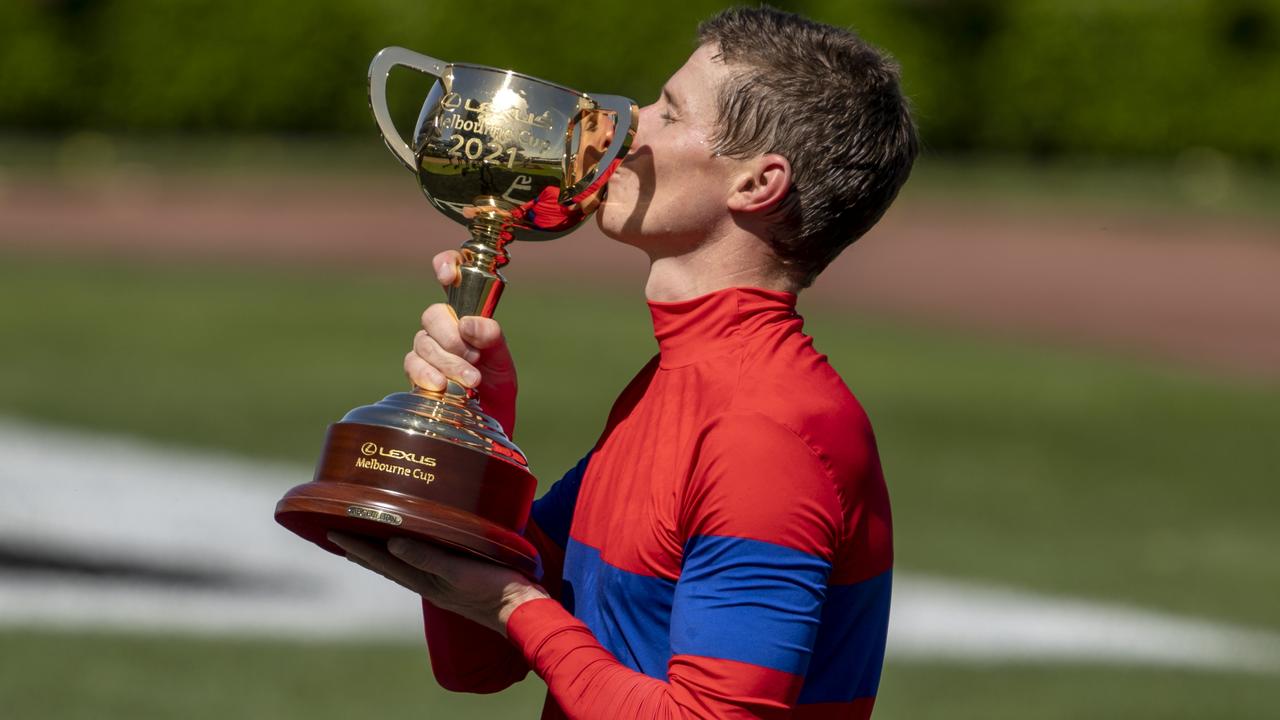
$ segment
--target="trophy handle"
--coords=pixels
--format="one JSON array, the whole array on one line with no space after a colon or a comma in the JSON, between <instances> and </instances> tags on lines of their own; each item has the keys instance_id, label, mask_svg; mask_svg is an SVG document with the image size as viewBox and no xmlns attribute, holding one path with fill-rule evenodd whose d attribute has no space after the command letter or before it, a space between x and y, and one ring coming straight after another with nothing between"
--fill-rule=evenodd
<instances>
[{"instance_id":1,"label":"trophy handle","mask_svg":"<svg viewBox=\"0 0 1280 720\"><path fill-rule=\"evenodd\" d=\"M596 166L596 171L578 180L572 187L563 189L559 198L562 204L567 204L594 183L601 172L607 171L615 161L629 150L635 135L635 119L638 115L638 108L634 101L622 96L601 94L587 94L598 108L612 112L616 117L613 135L613 139Z\"/></svg>"},{"instance_id":2,"label":"trophy handle","mask_svg":"<svg viewBox=\"0 0 1280 720\"><path fill-rule=\"evenodd\" d=\"M409 171L417 172L415 155L410 147L395 128L386 100L386 83L390 70L398 65L440 78L446 66L443 61L397 46L383 48L376 54L369 67L369 103L385 143Z\"/></svg>"}]
</instances>

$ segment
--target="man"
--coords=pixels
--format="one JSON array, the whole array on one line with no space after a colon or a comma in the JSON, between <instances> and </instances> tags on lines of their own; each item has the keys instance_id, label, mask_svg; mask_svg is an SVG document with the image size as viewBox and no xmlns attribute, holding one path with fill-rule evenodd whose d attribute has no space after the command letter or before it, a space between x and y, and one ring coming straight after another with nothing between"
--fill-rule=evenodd
<instances>
[{"instance_id":1,"label":"man","mask_svg":"<svg viewBox=\"0 0 1280 720\"><path fill-rule=\"evenodd\" d=\"M728 10L700 26L698 48L642 113L632 152L611 178L597 221L607 235L645 250L652 262L646 289L660 351L622 393L595 448L535 504L527 534L545 559L545 587L516 573L408 540L392 540L386 550L353 538L334 537L352 559L422 594L432 666L442 686L459 691L495 692L535 670L550 687L545 717L598 718L703 717L867 717L875 698L887 626L892 550L888 500L869 423L853 396L803 333L794 298L842 249L877 222L906 179L917 151L915 132L892 63L853 34L769 8ZM447 376L480 388L489 411L510 431L515 421L515 370L496 321L470 317L455 321L444 305L429 308L404 369L419 386L441 389ZM435 259L439 281L452 283L456 256L446 252Z\"/></svg>"}]
</instances>

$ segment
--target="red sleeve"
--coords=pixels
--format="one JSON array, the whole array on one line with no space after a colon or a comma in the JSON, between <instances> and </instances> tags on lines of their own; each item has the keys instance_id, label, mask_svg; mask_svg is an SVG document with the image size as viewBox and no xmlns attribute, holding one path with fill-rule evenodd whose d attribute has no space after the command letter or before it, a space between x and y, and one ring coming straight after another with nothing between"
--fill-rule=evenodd
<instances>
[{"instance_id":1,"label":"red sleeve","mask_svg":"<svg viewBox=\"0 0 1280 720\"><path fill-rule=\"evenodd\" d=\"M530 669L521 652L500 634L451 612L443 610L423 600L424 627L433 675L443 688L454 692L487 693L498 692L523 679ZM553 597L559 597L564 551L547 537L531 519L524 534L540 554L544 567L544 586Z\"/></svg>"},{"instance_id":2,"label":"red sleeve","mask_svg":"<svg viewBox=\"0 0 1280 720\"><path fill-rule=\"evenodd\" d=\"M585 625L552 600L540 600L523 604L509 619L507 631L568 718L731 718L788 717L801 689L815 641L832 561L844 529L841 502L825 463L795 433L758 414L742 413L721 417L704 429L694 466L680 494L680 524L685 543L682 569L674 594L670 627L671 658L665 682L627 668L604 648Z\"/></svg>"}]
</instances>

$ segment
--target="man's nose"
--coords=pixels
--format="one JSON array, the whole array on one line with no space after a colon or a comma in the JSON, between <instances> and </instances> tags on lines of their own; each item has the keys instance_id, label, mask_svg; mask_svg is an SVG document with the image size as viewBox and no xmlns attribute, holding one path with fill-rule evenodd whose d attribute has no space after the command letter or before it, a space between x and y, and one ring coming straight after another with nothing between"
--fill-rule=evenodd
<instances>
[{"instance_id":1,"label":"man's nose","mask_svg":"<svg viewBox=\"0 0 1280 720\"><path fill-rule=\"evenodd\" d=\"M632 147L643 145L648 134L646 129L652 127L657 121L657 116L656 104L650 104L640 108L637 120L638 120Z\"/></svg>"}]
</instances>

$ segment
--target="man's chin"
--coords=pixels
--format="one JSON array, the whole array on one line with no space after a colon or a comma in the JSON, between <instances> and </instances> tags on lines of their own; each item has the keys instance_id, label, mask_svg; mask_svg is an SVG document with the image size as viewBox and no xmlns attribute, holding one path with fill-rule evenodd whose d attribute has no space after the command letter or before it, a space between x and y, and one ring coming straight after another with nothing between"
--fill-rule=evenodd
<instances>
[{"instance_id":1,"label":"man's chin","mask_svg":"<svg viewBox=\"0 0 1280 720\"><path fill-rule=\"evenodd\" d=\"M594 215L598 229L606 236L615 240L626 242L623 236L625 222L618 220L616 216L620 210L615 204L611 209L610 202L606 197Z\"/></svg>"}]
</instances>

